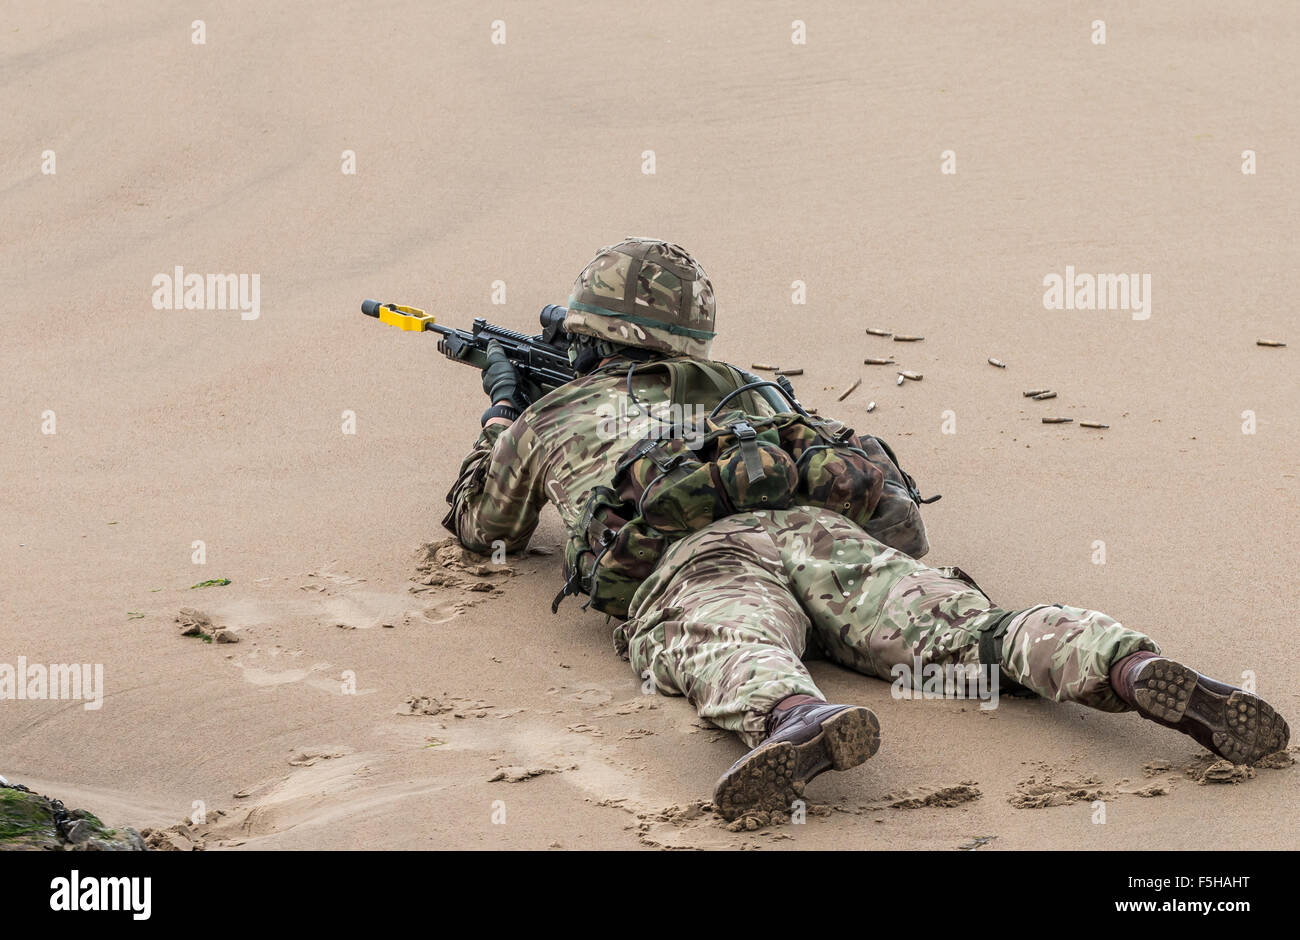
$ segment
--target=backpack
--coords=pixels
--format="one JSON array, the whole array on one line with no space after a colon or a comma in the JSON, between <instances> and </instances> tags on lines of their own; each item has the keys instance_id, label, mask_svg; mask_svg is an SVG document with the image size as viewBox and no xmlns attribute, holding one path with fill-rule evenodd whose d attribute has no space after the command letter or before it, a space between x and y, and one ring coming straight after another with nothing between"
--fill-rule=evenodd
<instances>
[{"instance_id":1,"label":"backpack","mask_svg":"<svg viewBox=\"0 0 1300 940\"><path fill-rule=\"evenodd\" d=\"M858 436L845 424L812 416L794 399L788 384L767 383L726 364L678 359L635 364L628 371L629 395L633 372L660 368L669 372L671 404L722 397L709 416L633 442L617 462L610 485L594 487L565 546L565 584L552 605L553 613L566 595L582 593L588 598L584 606L625 619L633 595L672 544L719 519L741 512L807 506L829 509L847 517L883 543L919 559L929 548L918 507L922 501L912 478L900 468L890 447L874 436ZM758 396L760 386L778 388L786 400L769 393ZM745 407L724 408L738 398Z\"/></svg>"}]
</instances>

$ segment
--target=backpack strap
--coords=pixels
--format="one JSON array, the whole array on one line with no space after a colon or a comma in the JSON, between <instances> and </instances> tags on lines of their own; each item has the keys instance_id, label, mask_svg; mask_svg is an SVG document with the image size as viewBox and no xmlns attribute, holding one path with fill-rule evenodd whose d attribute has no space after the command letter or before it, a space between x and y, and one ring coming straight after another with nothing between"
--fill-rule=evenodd
<instances>
[{"instance_id":1,"label":"backpack strap","mask_svg":"<svg viewBox=\"0 0 1300 940\"><path fill-rule=\"evenodd\" d=\"M686 395L688 388L703 392L706 400L713 399L721 400L740 389L747 383L741 371L728 364L719 362L707 362L686 358L679 358L662 362L670 374L670 393L672 403L679 406L702 403ZM762 406L751 390L745 393L745 410L752 415L762 413Z\"/></svg>"},{"instance_id":2,"label":"backpack strap","mask_svg":"<svg viewBox=\"0 0 1300 940\"><path fill-rule=\"evenodd\" d=\"M737 438L743 462L747 482L751 484L765 477L765 473L758 450L757 441L757 433L754 427L746 421L737 421L728 426Z\"/></svg>"}]
</instances>

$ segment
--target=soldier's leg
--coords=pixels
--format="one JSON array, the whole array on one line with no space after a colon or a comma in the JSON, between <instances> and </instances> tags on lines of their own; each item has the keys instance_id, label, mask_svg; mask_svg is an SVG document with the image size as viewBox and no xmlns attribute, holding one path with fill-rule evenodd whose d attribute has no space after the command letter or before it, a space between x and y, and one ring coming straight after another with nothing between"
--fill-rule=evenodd
<instances>
[{"instance_id":1,"label":"soldier's leg","mask_svg":"<svg viewBox=\"0 0 1300 940\"><path fill-rule=\"evenodd\" d=\"M1078 702L1107 712L1135 709L1144 717L1185 732L1212 751L1235 761L1251 761L1285 747L1290 735L1285 721L1257 696L1212 680L1161 656L1154 641L1097 611L1061 605L1042 605L1004 612L953 569L934 569L876 542L848 521L827 512L806 535L793 533L783 546L798 593L813 622L815 635L829 657L856 670L889 679L895 666L960 665L997 665L1009 679L1050 700Z\"/></svg>"},{"instance_id":2,"label":"soldier's leg","mask_svg":"<svg viewBox=\"0 0 1300 940\"><path fill-rule=\"evenodd\" d=\"M800 659L809 629L809 619L793 596L768 522L751 515L730 516L673 547L631 602L632 619L615 631L616 644L625 649L638 676L648 669L660 691L685 694L703 718L736 732L753 748L723 774L714 791L715 805L730 820L754 809L789 812L809 781L828 769L844 770L862 763L878 749L879 727L874 715L863 706L826 704Z\"/></svg>"},{"instance_id":3,"label":"soldier's leg","mask_svg":"<svg viewBox=\"0 0 1300 940\"><path fill-rule=\"evenodd\" d=\"M724 729L735 731L751 747L764 737L766 720L777 703L794 694L823 698L801 660L809 627L808 618L787 588L779 552L762 528L733 515L675 544L632 600L629 620L616 630L615 641L640 677L649 672L659 692L684 695L704 718Z\"/></svg>"},{"instance_id":4,"label":"soldier's leg","mask_svg":"<svg viewBox=\"0 0 1300 940\"><path fill-rule=\"evenodd\" d=\"M1078 702L1116 712L1127 707L1110 689L1109 668L1126 655L1141 650L1159 651L1153 641L1098 612L1062 606L1038 606L1019 611L1003 611L953 569L932 568L877 542L843 517L823 511L806 534L792 533L783 545L793 582L812 620L817 640L831 659L864 673L891 680L895 666L980 665L982 648L989 665L1000 665L1007 677L1047 699Z\"/></svg>"}]
</instances>

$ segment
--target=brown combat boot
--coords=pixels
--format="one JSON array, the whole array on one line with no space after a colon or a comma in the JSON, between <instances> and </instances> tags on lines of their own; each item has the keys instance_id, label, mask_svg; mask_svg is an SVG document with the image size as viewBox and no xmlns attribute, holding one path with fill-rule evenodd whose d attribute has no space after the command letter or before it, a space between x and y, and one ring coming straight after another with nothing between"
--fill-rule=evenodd
<instances>
[{"instance_id":1,"label":"brown combat boot","mask_svg":"<svg viewBox=\"0 0 1300 940\"><path fill-rule=\"evenodd\" d=\"M1125 657L1110 669L1113 690L1143 717L1186 734L1215 754L1236 764L1252 764L1267 755L1286 748L1289 742L1289 728L1285 720L1260 697L1233 686L1209 678L1182 664L1150 652L1138 652Z\"/></svg>"},{"instance_id":2,"label":"brown combat boot","mask_svg":"<svg viewBox=\"0 0 1300 940\"><path fill-rule=\"evenodd\" d=\"M768 721L768 737L734 764L719 780L714 790L714 803L719 813L729 821L755 810L790 812L794 801L802 796L807 783L827 769L845 770L858 765L872 757L879 747L879 722L867 707L829 704L806 696L796 696L802 703L775 709Z\"/></svg>"}]
</instances>

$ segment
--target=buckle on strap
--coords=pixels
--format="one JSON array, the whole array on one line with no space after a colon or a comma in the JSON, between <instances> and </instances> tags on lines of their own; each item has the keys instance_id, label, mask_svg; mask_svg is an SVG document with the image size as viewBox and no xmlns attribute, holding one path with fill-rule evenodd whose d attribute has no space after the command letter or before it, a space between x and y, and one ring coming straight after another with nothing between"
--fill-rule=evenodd
<instances>
[{"instance_id":1,"label":"buckle on strap","mask_svg":"<svg viewBox=\"0 0 1300 940\"><path fill-rule=\"evenodd\" d=\"M581 589L581 581L580 574L575 570L571 576L567 579L564 585L552 601L551 610L553 615L558 613L559 604L568 596L577 594Z\"/></svg>"},{"instance_id":2,"label":"buckle on strap","mask_svg":"<svg viewBox=\"0 0 1300 940\"><path fill-rule=\"evenodd\" d=\"M658 445L658 441L650 438L644 438L631 447L616 461L615 470L616 474L620 473Z\"/></svg>"},{"instance_id":3,"label":"buckle on strap","mask_svg":"<svg viewBox=\"0 0 1300 940\"><path fill-rule=\"evenodd\" d=\"M752 425L745 421L738 421L728 426L737 438L745 470L747 482L751 484L764 478L765 474L757 444L757 432Z\"/></svg>"},{"instance_id":4,"label":"buckle on strap","mask_svg":"<svg viewBox=\"0 0 1300 940\"><path fill-rule=\"evenodd\" d=\"M680 453L673 453L658 443L656 446L650 449L647 455L659 470L663 473L667 473L677 467L682 461L684 455Z\"/></svg>"},{"instance_id":5,"label":"buckle on strap","mask_svg":"<svg viewBox=\"0 0 1300 940\"><path fill-rule=\"evenodd\" d=\"M652 438L644 438L626 452L617 462L615 466L616 475L624 471L635 462L643 457L647 457L651 460L661 473L666 473L678 465L685 456L680 453L673 453L663 446L661 440Z\"/></svg>"}]
</instances>

